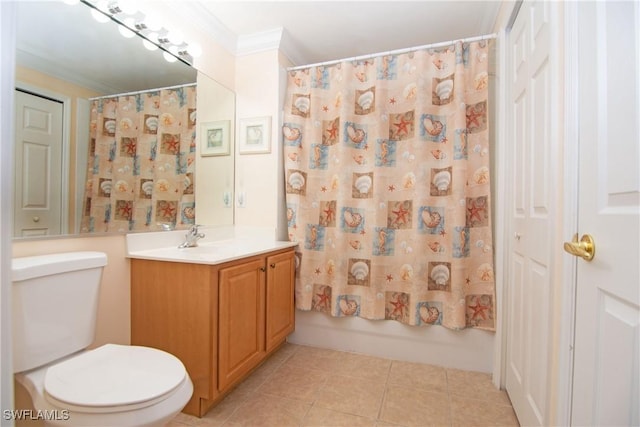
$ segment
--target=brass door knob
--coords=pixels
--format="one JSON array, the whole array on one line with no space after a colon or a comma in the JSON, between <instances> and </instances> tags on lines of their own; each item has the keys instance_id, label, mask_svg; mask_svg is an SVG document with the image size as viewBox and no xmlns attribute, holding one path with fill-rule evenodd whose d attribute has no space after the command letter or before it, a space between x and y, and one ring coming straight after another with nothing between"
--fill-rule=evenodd
<instances>
[{"instance_id":1,"label":"brass door knob","mask_svg":"<svg viewBox=\"0 0 640 427\"><path fill-rule=\"evenodd\" d=\"M592 236L588 234L583 235L579 241L578 238L578 234L575 234L571 242L564 242L564 250L569 253L575 256L581 257L587 261L591 261L595 255L595 242Z\"/></svg>"}]
</instances>

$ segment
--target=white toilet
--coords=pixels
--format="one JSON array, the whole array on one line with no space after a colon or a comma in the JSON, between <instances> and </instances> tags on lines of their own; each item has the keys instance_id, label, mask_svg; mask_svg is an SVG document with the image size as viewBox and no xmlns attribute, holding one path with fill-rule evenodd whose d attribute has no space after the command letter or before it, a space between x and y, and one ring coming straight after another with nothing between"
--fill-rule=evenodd
<instances>
[{"instance_id":1,"label":"white toilet","mask_svg":"<svg viewBox=\"0 0 640 427\"><path fill-rule=\"evenodd\" d=\"M13 359L15 378L30 394L35 412L31 415L45 421L45 425L70 426L163 426L182 410L192 395L193 385L181 361L171 354L154 348L108 344L93 350L85 350L94 340L98 298L102 272L107 260L106 254L98 252L71 252L13 259Z\"/></svg>"}]
</instances>

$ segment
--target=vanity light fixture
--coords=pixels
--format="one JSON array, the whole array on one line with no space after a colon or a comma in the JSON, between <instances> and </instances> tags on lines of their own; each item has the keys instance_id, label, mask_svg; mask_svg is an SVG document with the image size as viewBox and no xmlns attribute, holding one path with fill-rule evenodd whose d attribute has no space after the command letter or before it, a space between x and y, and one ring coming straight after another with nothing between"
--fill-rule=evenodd
<instances>
[{"instance_id":1,"label":"vanity light fixture","mask_svg":"<svg viewBox=\"0 0 640 427\"><path fill-rule=\"evenodd\" d=\"M118 24L120 33L125 37L129 38L137 34L142 37L144 46L149 50L162 49L164 59L171 63L179 60L189 65L193 65L193 59L202 53L201 47L195 44L190 44L184 41L182 34L174 29L169 30L152 14L145 15L137 9L135 0L108 1L104 0L65 0L69 5L73 1L84 3L91 8L91 13L98 22L107 22L111 19Z\"/></svg>"}]
</instances>

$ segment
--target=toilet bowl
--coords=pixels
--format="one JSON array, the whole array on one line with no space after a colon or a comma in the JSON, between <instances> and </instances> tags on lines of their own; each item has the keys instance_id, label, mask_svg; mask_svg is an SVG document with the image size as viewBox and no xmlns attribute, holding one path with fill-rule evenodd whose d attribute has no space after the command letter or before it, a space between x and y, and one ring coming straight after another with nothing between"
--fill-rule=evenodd
<instances>
[{"instance_id":1,"label":"toilet bowl","mask_svg":"<svg viewBox=\"0 0 640 427\"><path fill-rule=\"evenodd\" d=\"M13 259L13 344L15 380L24 387L31 399L34 413L30 415L50 426L111 426L140 427L163 426L179 413L191 397L194 387L183 364L178 358L162 350L147 347L107 344L92 350L85 349L94 340L98 290L103 267L106 263L106 255L98 252L76 252L63 254Z\"/></svg>"},{"instance_id":2,"label":"toilet bowl","mask_svg":"<svg viewBox=\"0 0 640 427\"><path fill-rule=\"evenodd\" d=\"M32 399L35 414L50 426L127 426L148 427L165 425L178 414L191 397L193 390L192 383L182 363L176 358L168 353L151 348L108 344L96 349L75 354L56 363L15 375L15 379L27 390Z\"/></svg>"}]
</instances>

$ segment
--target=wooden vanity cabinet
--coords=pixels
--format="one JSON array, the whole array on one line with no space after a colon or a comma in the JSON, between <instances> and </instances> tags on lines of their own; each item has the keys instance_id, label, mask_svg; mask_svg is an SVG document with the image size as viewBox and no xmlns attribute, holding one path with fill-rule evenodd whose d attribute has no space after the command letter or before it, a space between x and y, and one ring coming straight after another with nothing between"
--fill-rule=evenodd
<instances>
[{"instance_id":1,"label":"wooden vanity cabinet","mask_svg":"<svg viewBox=\"0 0 640 427\"><path fill-rule=\"evenodd\" d=\"M194 384L194 394L182 412L201 417L265 359L267 355L278 347L294 329L294 275L295 267L293 247L222 264L214 265L131 259L131 344L158 348L172 353L183 362Z\"/></svg>"}]
</instances>

